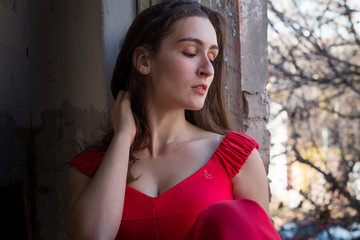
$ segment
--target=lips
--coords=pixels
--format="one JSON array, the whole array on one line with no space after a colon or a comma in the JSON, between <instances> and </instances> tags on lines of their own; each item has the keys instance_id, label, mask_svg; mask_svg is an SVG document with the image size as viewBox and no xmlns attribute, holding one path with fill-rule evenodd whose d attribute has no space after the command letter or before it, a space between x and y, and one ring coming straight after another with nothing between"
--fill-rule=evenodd
<instances>
[{"instance_id":1,"label":"lips","mask_svg":"<svg viewBox=\"0 0 360 240\"><path fill-rule=\"evenodd\" d=\"M208 86L205 84L201 84L191 87L193 88L204 89L202 90L206 91Z\"/></svg>"},{"instance_id":2,"label":"lips","mask_svg":"<svg viewBox=\"0 0 360 240\"><path fill-rule=\"evenodd\" d=\"M197 93L201 95L205 95L206 91L208 87L206 84L198 84L200 85L193 86L192 89Z\"/></svg>"}]
</instances>

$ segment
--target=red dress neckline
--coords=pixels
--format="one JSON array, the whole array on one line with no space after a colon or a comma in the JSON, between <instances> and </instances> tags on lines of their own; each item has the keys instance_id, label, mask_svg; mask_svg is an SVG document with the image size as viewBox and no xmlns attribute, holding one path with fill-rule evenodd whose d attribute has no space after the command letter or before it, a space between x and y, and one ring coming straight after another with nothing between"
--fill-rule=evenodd
<instances>
[{"instance_id":1,"label":"red dress neckline","mask_svg":"<svg viewBox=\"0 0 360 240\"><path fill-rule=\"evenodd\" d=\"M162 197L163 195L167 195L174 191L178 188L185 184L191 180L191 178L195 177L196 175L201 173L204 168L205 168L213 161L214 157L219 149L223 144L224 142L231 132L228 132L221 141L218 146L214 152L211 156L209 160L200 168L196 171L175 185L159 195L155 197L151 196L140 191L128 185L126 185L127 190L129 190L148 198L153 199L158 199Z\"/></svg>"}]
</instances>

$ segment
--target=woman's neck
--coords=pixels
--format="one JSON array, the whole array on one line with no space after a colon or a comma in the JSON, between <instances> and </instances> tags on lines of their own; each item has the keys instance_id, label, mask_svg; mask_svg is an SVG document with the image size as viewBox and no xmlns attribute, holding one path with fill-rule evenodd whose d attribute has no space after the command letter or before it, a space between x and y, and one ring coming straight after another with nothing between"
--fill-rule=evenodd
<instances>
[{"instance_id":1,"label":"woman's neck","mask_svg":"<svg viewBox=\"0 0 360 240\"><path fill-rule=\"evenodd\" d=\"M192 134L197 127L194 126L188 122L185 118L185 112L183 109L167 111L162 111L158 109L150 109L148 113L149 124L151 132L151 145L149 148L151 155L156 156L161 150L164 146L170 143L183 141L190 140Z\"/></svg>"}]
</instances>

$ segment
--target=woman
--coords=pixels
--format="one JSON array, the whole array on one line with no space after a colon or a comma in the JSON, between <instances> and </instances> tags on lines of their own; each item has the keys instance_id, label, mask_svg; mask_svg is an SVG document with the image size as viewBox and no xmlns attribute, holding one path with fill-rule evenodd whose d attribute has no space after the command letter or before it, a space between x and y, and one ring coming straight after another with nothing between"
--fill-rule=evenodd
<instances>
[{"instance_id":1,"label":"woman","mask_svg":"<svg viewBox=\"0 0 360 240\"><path fill-rule=\"evenodd\" d=\"M202 239L207 234L215 239L233 239L244 216L253 228L245 226L241 233L254 239L261 238L279 239L268 218L268 188L266 175L255 141L246 135L235 132L230 132L223 101L221 72L223 60L223 50L224 40L221 16L217 12L191 1L172 1L154 6L141 13L134 21L128 31L118 58L112 80L112 93L116 100L111 112L113 130L109 143L104 144L105 148L83 153L71 162L70 179L70 188L71 196L66 223L68 233L75 239ZM262 228L268 229L266 233L254 226L255 220L263 224ZM230 227L226 220L230 220L235 227Z\"/></svg>"}]
</instances>

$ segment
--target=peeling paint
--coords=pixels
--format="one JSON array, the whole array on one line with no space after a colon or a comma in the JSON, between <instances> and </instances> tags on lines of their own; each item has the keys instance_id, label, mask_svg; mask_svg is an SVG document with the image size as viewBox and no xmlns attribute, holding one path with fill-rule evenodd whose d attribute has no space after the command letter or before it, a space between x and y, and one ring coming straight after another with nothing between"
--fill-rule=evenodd
<instances>
[{"instance_id":1,"label":"peeling paint","mask_svg":"<svg viewBox=\"0 0 360 240\"><path fill-rule=\"evenodd\" d=\"M228 60L228 56L224 56L224 62L227 62Z\"/></svg>"},{"instance_id":2,"label":"peeling paint","mask_svg":"<svg viewBox=\"0 0 360 240\"><path fill-rule=\"evenodd\" d=\"M226 4L226 12L229 17L232 17L233 15L232 11L230 10L231 6L231 0L228 0Z\"/></svg>"},{"instance_id":3,"label":"peeling paint","mask_svg":"<svg viewBox=\"0 0 360 240\"><path fill-rule=\"evenodd\" d=\"M234 19L232 19L231 22L231 26L232 36L235 37L237 33L236 28L235 29L236 25Z\"/></svg>"},{"instance_id":4,"label":"peeling paint","mask_svg":"<svg viewBox=\"0 0 360 240\"><path fill-rule=\"evenodd\" d=\"M64 100L61 107L57 109L48 109L41 112L41 125L37 127L41 130L35 137L34 140L36 147L35 157L32 163L34 167L33 171L36 176L35 183L37 198L35 204L36 214L36 218L43 230L35 239L53 239L54 233L65 232L60 228L63 228L63 224L59 225L53 222L59 222L63 223L67 206L65 199L68 199L68 195L67 183L69 167L69 161L79 153L87 144L93 144L96 140L101 138L108 126L109 122L109 117L106 112L102 112L97 110L92 106L86 109L82 109Z\"/></svg>"},{"instance_id":5,"label":"peeling paint","mask_svg":"<svg viewBox=\"0 0 360 240\"><path fill-rule=\"evenodd\" d=\"M240 28L241 34L241 55L242 62L241 66L242 78L242 90L251 93L260 93L265 91L265 84L267 77L267 43L266 38L267 30L266 1L254 0L241 0L241 20L242 20Z\"/></svg>"},{"instance_id":6,"label":"peeling paint","mask_svg":"<svg viewBox=\"0 0 360 240\"><path fill-rule=\"evenodd\" d=\"M216 0L216 3L220 9L222 6L221 1L220 0Z\"/></svg>"}]
</instances>

